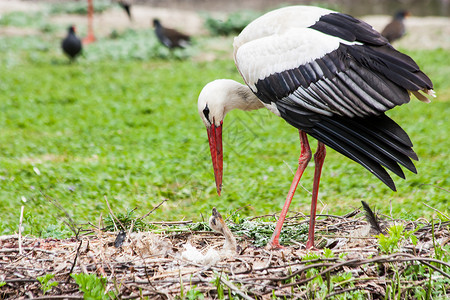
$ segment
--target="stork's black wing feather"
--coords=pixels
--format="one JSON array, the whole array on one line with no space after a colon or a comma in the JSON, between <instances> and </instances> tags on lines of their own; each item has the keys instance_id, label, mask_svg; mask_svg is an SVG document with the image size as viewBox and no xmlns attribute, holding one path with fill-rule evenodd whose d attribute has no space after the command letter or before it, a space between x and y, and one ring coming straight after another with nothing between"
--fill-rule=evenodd
<instances>
[{"instance_id":1,"label":"stork's black wing feather","mask_svg":"<svg viewBox=\"0 0 450 300\"><path fill-rule=\"evenodd\" d=\"M321 142L362 165L393 190L395 190L395 185L392 179L383 167L384 167L400 177L405 178L404 174L400 167L400 164L412 172L416 173L416 168L410 159L417 159L417 156L411 147L411 142L404 130L388 117L383 114L376 116L365 118L351 118L334 115L335 116L322 116L303 109L291 103L280 101L277 106L282 117L293 126L298 128L304 131Z\"/></svg>"},{"instance_id":2,"label":"stork's black wing feather","mask_svg":"<svg viewBox=\"0 0 450 300\"><path fill-rule=\"evenodd\" d=\"M387 44L382 46L352 45L341 44L339 48L313 61L289 70L273 74L256 82L257 95L263 102L272 103L274 98L281 99L288 97L298 104L322 114L332 113L351 117L377 115L399 105L409 102L410 98L408 91L415 91L427 89L432 89L431 80L422 72L414 61L408 56L400 53Z\"/></svg>"},{"instance_id":3,"label":"stork's black wing feather","mask_svg":"<svg viewBox=\"0 0 450 300\"><path fill-rule=\"evenodd\" d=\"M310 28L315 29L329 35L338 37L350 42L356 41L371 45L383 45L387 43L387 39L375 30L374 30L372 26L365 22L348 15L340 13L331 13L322 16L314 25L310 26Z\"/></svg>"}]
</instances>

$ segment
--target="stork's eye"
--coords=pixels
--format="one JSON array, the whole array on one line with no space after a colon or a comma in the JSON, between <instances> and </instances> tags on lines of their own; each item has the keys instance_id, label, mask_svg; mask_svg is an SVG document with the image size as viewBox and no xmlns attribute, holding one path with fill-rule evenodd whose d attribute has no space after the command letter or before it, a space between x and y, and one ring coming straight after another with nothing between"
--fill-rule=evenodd
<instances>
[{"instance_id":1,"label":"stork's eye","mask_svg":"<svg viewBox=\"0 0 450 300\"><path fill-rule=\"evenodd\" d=\"M205 117L208 121L210 121L209 118L209 112L210 112L208 107L207 104L203 111L203 113Z\"/></svg>"}]
</instances>

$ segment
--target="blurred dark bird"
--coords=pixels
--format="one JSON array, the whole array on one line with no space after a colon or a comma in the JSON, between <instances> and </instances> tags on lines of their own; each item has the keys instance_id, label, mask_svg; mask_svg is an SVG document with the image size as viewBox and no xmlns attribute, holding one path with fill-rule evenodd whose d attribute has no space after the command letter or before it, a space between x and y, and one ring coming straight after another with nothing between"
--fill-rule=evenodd
<instances>
[{"instance_id":1,"label":"blurred dark bird","mask_svg":"<svg viewBox=\"0 0 450 300\"><path fill-rule=\"evenodd\" d=\"M81 53L82 49L82 44L80 39L76 36L75 31L75 26L70 26L68 29L68 33L66 37L62 40L61 46L64 52L72 61Z\"/></svg>"},{"instance_id":2,"label":"blurred dark bird","mask_svg":"<svg viewBox=\"0 0 450 300\"><path fill-rule=\"evenodd\" d=\"M131 22L132 19L131 12L131 2L128 0L121 0L117 2L119 3L118 4L124 9L128 16Z\"/></svg>"},{"instance_id":3,"label":"blurred dark bird","mask_svg":"<svg viewBox=\"0 0 450 300\"><path fill-rule=\"evenodd\" d=\"M163 27L158 19L154 19L153 24L155 29L155 33L160 42L164 45L170 49L177 48L186 48L190 43L190 38L189 36L178 31L170 28Z\"/></svg>"},{"instance_id":4,"label":"blurred dark bird","mask_svg":"<svg viewBox=\"0 0 450 300\"><path fill-rule=\"evenodd\" d=\"M405 33L406 31L404 23L404 19L411 14L408 11L404 10L399 10L394 16L394 17L390 23L386 25L381 34L386 38L387 38L390 43L401 38Z\"/></svg>"}]
</instances>

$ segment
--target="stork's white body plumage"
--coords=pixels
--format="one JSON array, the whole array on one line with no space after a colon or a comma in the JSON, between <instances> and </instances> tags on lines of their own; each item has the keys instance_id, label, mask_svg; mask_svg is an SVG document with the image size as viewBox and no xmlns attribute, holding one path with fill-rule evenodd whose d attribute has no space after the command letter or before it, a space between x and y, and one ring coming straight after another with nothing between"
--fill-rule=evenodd
<instances>
[{"instance_id":1,"label":"stork's white body plumage","mask_svg":"<svg viewBox=\"0 0 450 300\"><path fill-rule=\"evenodd\" d=\"M259 80L263 79L272 74L295 68L310 62L338 48L340 43L349 44L358 44L353 42L349 42L336 37L324 34L308 27L317 22L322 15L332 13L331 10L308 6L297 6L284 8L270 12L250 23L233 41L235 62L244 80L251 89L256 92L255 83Z\"/></svg>"},{"instance_id":2,"label":"stork's white body plumage","mask_svg":"<svg viewBox=\"0 0 450 300\"><path fill-rule=\"evenodd\" d=\"M412 143L402 128L383 113L389 109L409 102L411 92L421 101L429 102L428 97L434 95L431 81L410 57L397 51L377 32L368 24L347 15L321 8L305 6L293 6L272 11L251 22L234 41L234 55L235 63L247 86L228 80L216 80L205 86L198 99L199 113L208 131L217 188L220 195L222 180L222 124L226 113L235 108L246 110L258 109L264 106L299 129L302 147L299 166L271 242L272 246L279 247L278 238L289 205L301 176L311 156L306 133L320 141L315 157L316 165L311 212L310 232L306 248L314 247L314 221L321 168L325 154L325 144L362 165L394 191L395 185L385 168L404 178L400 165L411 171L417 172L411 159L417 160L417 156L412 149Z\"/></svg>"}]
</instances>

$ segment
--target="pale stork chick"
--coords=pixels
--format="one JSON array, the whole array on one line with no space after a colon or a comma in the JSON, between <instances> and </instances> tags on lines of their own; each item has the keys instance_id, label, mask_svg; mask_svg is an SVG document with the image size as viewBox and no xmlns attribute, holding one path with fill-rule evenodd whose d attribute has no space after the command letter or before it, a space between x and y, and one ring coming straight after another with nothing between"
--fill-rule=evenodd
<instances>
[{"instance_id":1,"label":"pale stork chick","mask_svg":"<svg viewBox=\"0 0 450 300\"><path fill-rule=\"evenodd\" d=\"M215 207L212 210L212 215L209 220L209 225L211 229L215 231L224 235L225 239L225 241L223 247L223 251L231 254L235 254L238 252L238 248L236 240L230 229L228 227L220 214Z\"/></svg>"},{"instance_id":2,"label":"pale stork chick","mask_svg":"<svg viewBox=\"0 0 450 300\"><path fill-rule=\"evenodd\" d=\"M206 254L202 254L200 250L199 250L193 246L189 243L189 242L182 246L186 249L181 254L181 258L188 261L198 264L205 265L213 265L220 261L221 257L217 250L216 250L212 248L209 249Z\"/></svg>"},{"instance_id":3,"label":"pale stork chick","mask_svg":"<svg viewBox=\"0 0 450 300\"><path fill-rule=\"evenodd\" d=\"M220 214L215 207L212 210L212 215L209 220L209 225L212 230L224 235L225 241L222 250L217 251L213 248L209 248L206 254L204 254L199 250L190 244L189 242L184 245L185 250L181 254L181 258L188 261L198 264L205 265L213 265L220 261L222 258L226 258L234 256L238 251L238 246L236 240L231 231L228 227Z\"/></svg>"}]
</instances>

